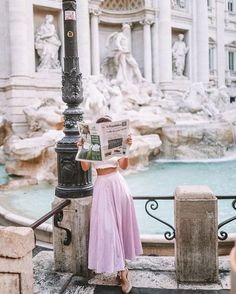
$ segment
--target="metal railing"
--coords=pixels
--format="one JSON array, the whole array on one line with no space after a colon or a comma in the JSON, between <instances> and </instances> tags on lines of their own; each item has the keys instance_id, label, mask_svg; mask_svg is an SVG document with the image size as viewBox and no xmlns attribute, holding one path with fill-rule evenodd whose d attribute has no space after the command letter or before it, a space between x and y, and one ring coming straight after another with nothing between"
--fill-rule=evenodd
<instances>
[{"instance_id":1,"label":"metal railing","mask_svg":"<svg viewBox=\"0 0 236 294\"><path fill-rule=\"evenodd\" d=\"M167 221L160 218L153 214L159 207L158 201L161 200L167 201L170 200L174 201L174 196L142 196L140 197L136 196L132 198L136 201L147 200L144 207L147 214L154 219L159 222L163 224L169 228L164 234L165 239L170 241L174 239L176 234L174 226L167 222ZM67 199L58 205L49 212L33 223L30 227L34 230L40 225L50 218L50 217L54 216L54 226L63 230L67 233L64 240L64 245L68 246L71 242L72 235L70 229L65 228L58 225L58 222L61 222L63 219L63 208L71 204L71 200ZM225 220L218 224L218 231L223 227L231 222L236 220L236 196L216 196L218 200L232 200L232 207L235 211L235 216L229 218ZM228 237L228 233L222 229L219 233L218 238L220 240L226 240Z\"/></svg>"},{"instance_id":2,"label":"metal railing","mask_svg":"<svg viewBox=\"0 0 236 294\"><path fill-rule=\"evenodd\" d=\"M63 208L71 204L71 200L67 199L56 206L50 211L43 216L32 224L29 226L34 230L38 227L43 223L53 216L54 218L53 223L54 221L54 226L63 230L67 233L66 234L64 241L64 245L68 246L71 242L72 235L70 230L66 228L62 227L58 225L58 222L61 222L63 219Z\"/></svg>"},{"instance_id":3,"label":"metal railing","mask_svg":"<svg viewBox=\"0 0 236 294\"><path fill-rule=\"evenodd\" d=\"M163 201L169 200L173 200L174 202L174 196L143 196L139 197L137 196L132 198L136 201L139 200L147 200L145 204L145 210L148 215L154 219L168 227L169 227L169 230L164 233L164 236L166 240L173 240L175 237L175 230L174 226L167 222L167 221L160 218L153 214L153 212L157 210L159 208L159 204L158 201L161 200L165 200ZM228 196L216 196L218 200L233 200L232 203L232 207L235 211L235 216L229 218L218 224L218 231L224 226L230 223L235 220L236 220L236 196L230 196L226 195ZM228 233L224 231L220 231L218 235L218 239L222 241L227 239L228 237Z\"/></svg>"}]
</instances>

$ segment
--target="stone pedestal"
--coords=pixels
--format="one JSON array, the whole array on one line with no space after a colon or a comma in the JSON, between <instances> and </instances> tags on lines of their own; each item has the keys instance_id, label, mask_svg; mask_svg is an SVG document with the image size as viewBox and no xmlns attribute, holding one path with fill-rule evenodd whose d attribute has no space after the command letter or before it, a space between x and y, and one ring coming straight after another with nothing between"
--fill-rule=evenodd
<instances>
[{"instance_id":1,"label":"stone pedestal","mask_svg":"<svg viewBox=\"0 0 236 294\"><path fill-rule=\"evenodd\" d=\"M0 292L6 294L33 294L33 277L32 254L32 250L35 245L34 237L34 233L31 228L21 227L0 227Z\"/></svg>"},{"instance_id":2,"label":"stone pedestal","mask_svg":"<svg viewBox=\"0 0 236 294\"><path fill-rule=\"evenodd\" d=\"M229 293L233 294L236 294L236 243L235 245L231 252L230 256L231 272L231 292Z\"/></svg>"},{"instance_id":3,"label":"stone pedestal","mask_svg":"<svg viewBox=\"0 0 236 294\"><path fill-rule=\"evenodd\" d=\"M175 250L176 268L177 280L180 282L214 282L218 280L218 251L217 218L217 200L211 191L207 186L179 186L175 192L175 217L176 235Z\"/></svg>"},{"instance_id":4,"label":"stone pedestal","mask_svg":"<svg viewBox=\"0 0 236 294\"><path fill-rule=\"evenodd\" d=\"M55 270L61 272L71 272L84 277L87 277L89 273L88 268L88 250L89 230L90 214L92 199L92 197L84 197L86 198L75 199L71 199L71 204L63 209L63 218L59 225L59 226L64 227L71 230L72 236L71 244L67 246L63 243L66 235L65 231L61 229L54 226L53 229L53 240L54 250L55 266ZM53 203L53 207L54 207L64 200L56 197Z\"/></svg>"}]
</instances>

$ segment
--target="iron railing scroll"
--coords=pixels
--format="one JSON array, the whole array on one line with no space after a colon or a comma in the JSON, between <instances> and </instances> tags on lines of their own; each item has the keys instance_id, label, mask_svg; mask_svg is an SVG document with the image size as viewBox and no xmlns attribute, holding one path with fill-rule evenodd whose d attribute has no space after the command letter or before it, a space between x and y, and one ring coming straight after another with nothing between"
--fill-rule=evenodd
<instances>
[{"instance_id":1,"label":"iron railing scroll","mask_svg":"<svg viewBox=\"0 0 236 294\"><path fill-rule=\"evenodd\" d=\"M169 200L173 200L174 202L174 196L140 196L142 197L137 196L132 198L136 201L139 200L147 200L145 203L144 207L147 214L154 219L159 222L163 224L169 228L170 229L163 233L166 240L172 240L176 237L176 232L174 226L166 221L160 218L155 214L153 213L158 210L159 206L158 200L162 200L166 201ZM232 200L232 208L236 211L236 196L216 196L218 201L221 200ZM232 221L236 221L236 214L235 212L235 216L233 216L225 220L218 224L218 230L219 230L224 226L232 222ZM221 230L218 235L218 239L222 241L227 239L228 238L228 234L225 230Z\"/></svg>"},{"instance_id":2,"label":"iron railing scroll","mask_svg":"<svg viewBox=\"0 0 236 294\"><path fill-rule=\"evenodd\" d=\"M59 226L58 222L61 222L63 219L63 208L71 204L71 200L67 199L56 206L50 211L43 216L32 224L29 226L34 230L38 228L39 226L53 216L54 218L54 226L63 230L66 232L66 236L64 240L64 245L68 246L71 242L72 235L70 230L66 228Z\"/></svg>"}]
</instances>

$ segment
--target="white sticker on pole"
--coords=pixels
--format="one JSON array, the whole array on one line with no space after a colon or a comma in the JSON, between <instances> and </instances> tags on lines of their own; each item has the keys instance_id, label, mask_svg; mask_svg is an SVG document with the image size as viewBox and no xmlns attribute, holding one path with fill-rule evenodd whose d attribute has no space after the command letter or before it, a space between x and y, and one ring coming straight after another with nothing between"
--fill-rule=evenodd
<instances>
[{"instance_id":1,"label":"white sticker on pole","mask_svg":"<svg viewBox=\"0 0 236 294\"><path fill-rule=\"evenodd\" d=\"M66 12L65 10L65 20L76 20L76 12L75 11L71 11L67 10Z\"/></svg>"}]
</instances>

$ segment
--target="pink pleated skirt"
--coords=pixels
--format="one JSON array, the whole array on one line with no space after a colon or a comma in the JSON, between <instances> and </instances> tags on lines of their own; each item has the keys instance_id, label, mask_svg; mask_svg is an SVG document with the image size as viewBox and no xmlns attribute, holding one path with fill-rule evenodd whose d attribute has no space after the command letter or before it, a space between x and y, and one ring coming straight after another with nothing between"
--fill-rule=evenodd
<instances>
[{"instance_id":1,"label":"pink pleated skirt","mask_svg":"<svg viewBox=\"0 0 236 294\"><path fill-rule=\"evenodd\" d=\"M106 175L98 176L94 185L93 199L91 212L89 245L88 260L88 268L98 273L112 273L117 271L124 270L125 264L125 259L130 260L134 260L139 255L143 253L138 226L135 213L133 200L129 192L128 188L124 179L119 172L115 172Z\"/></svg>"}]
</instances>

